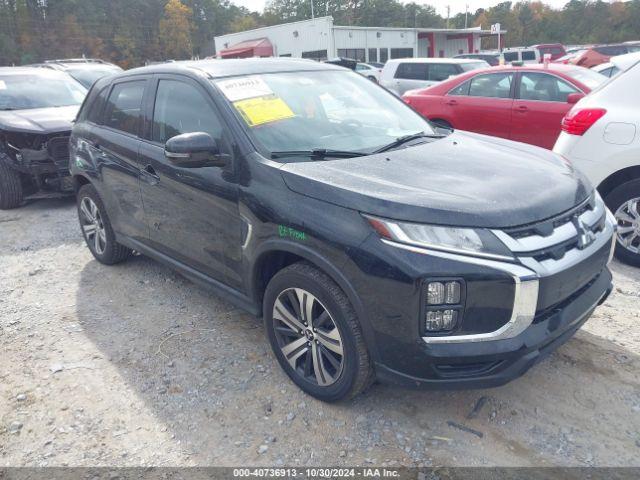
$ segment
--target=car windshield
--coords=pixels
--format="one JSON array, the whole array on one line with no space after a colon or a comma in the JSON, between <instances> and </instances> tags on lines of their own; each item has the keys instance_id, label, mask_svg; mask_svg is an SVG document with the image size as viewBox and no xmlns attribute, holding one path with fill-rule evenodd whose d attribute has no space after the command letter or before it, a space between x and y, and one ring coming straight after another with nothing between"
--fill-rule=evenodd
<instances>
[{"instance_id":1,"label":"car windshield","mask_svg":"<svg viewBox=\"0 0 640 480\"><path fill-rule=\"evenodd\" d=\"M103 77L117 73L121 71L121 69L112 67L94 67L89 69L88 68L68 69L67 72L75 79L87 88L91 87L95 81Z\"/></svg>"},{"instance_id":2,"label":"car windshield","mask_svg":"<svg viewBox=\"0 0 640 480\"><path fill-rule=\"evenodd\" d=\"M436 134L430 124L395 96L361 76L348 71L328 71L274 73L221 79L214 82L246 126L260 149L270 155L280 152L330 150L348 152L371 153L405 136L423 132L428 135Z\"/></svg>"},{"instance_id":3,"label":"car windshield","mask_svg":"<svg viewBox=\"0 0 640 480\"><path fill-rule=\"evenodd\" d=\"M485 60L479 61L481 60L467 63L461 63L460 65L464 72L471 71L477 69L489 67L490 66Z\"/></svg>"},{"instance_id":4,"label":"car windshield","mask_svg":"<svg viewBox=\"0 0 640 480\"><path fill-rule=\"evenodd\" d=\"M76 81L65 75L61 75L14 74L0 76L0 110L16 110L68 106L81 104L86 94L87 90Z\"/></svg>"},{"instance_id":5,"label":"car windshield","mask_svg":"<svg viewBox=\"0 0 640 480\"><path fill-rule=\"evenodd\" d=\"M581 83L587 86L591 91L603 83L608 80L608 77L597 72L592 70L580 67L581 68L572 69L566 72L568 76Z\"/></svg>"}]
</instances>

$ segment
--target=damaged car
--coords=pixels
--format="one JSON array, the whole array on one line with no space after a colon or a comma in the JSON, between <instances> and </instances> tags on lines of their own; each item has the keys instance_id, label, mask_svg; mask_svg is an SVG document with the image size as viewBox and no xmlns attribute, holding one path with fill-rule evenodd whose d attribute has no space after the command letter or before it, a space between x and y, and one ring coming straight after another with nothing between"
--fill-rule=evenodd
<instances>
[{"instance_id":1,"label":"damaged car","mask_svg":"<svg viewBox=\"0 0 640 480\"><path fill-rule=\"evenodd\" d=\"M20 206L26 197L33 198L52 197L74 193L69 174L69 152L68 143L72 122L87 92L83 86L64 73L40 68L0 67L0 209L10 209Z\"/></svg>"}]
</instances>

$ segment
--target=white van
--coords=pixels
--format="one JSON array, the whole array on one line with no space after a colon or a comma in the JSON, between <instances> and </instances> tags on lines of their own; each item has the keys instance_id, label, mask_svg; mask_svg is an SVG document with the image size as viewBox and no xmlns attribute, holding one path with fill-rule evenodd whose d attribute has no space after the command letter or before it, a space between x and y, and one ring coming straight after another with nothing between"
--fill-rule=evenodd
<instances>
[{"instance_id":1,"label":"white van","mask_svg":"<svg viewBox=\"0 0 640 480\"><path fill-rule=\"evenodd\" d=\"M501 57L501 64L510 64L513 62L520 62L524 64L530 64L541 63L540 51L535 48L508 48L503 50Z\"/></svg>"},{"instance_id":2,"label":"white van","mask_svg":"<svg viewBox=\"0 0 640 480\"><path fill-rule=\"evenodd\" d=\"M489 67L488 63L483 60L444 58L406 58L388 60L381 73L380 84L397 95L402 95L408 90L427 87L464 72L476 69Z\"/></svg>"}]
</instances>

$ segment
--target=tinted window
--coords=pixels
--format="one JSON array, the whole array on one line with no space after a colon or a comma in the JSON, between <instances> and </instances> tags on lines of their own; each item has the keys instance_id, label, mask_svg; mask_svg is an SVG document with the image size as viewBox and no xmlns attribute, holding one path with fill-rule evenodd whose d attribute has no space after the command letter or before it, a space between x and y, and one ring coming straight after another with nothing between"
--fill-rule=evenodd
<instances>
[{"instance_id":1,"label":"tinted window","mask_svg":"<svg viewBox=\"0 0 640 480\"><path fill-rule=\"evenodd\" d=\"M386 63L388 59L388 48L384 47L386 48L380 48L380 62L382 63Z\"/></svg>"},{"instance_id":2,"label":"tinted window","mask_svg":"<svg viewBox=\"0 0 640 480\"><path fill-rule=\"evenodd\" d=\"M372 62L376 62L377 60L377 49L375 48L369 48L368 51L368 59L370 63Z\"/></svg>"},{"instance_id":3,"label":"tinted window","mask_svg":"<svg viewBox=\"0 0 640 480\"><path fill-rule=\"evenodd\" d=\"M457 66L452 64L428 64L428 80L433 81L442 81L447 79L451 76L460 73Z\"/></svg>"},{"instance_id":4,"label":"tinted window","mask_svg":"<svg viewBox=\"0 0 640 480\"><path fill-rule=\"evenodd\" d=\"M512 73L498 73L494 74L479 75L471 79L468 96L496 98L510 98L510 92L513 75Z\"/></svg>"},{"instance_id":5,"label":"tinted window","mask_svg":"<svg viewBox=\"0 0 640 480\"><path fill-rule=\"evenodd\" d=\"M547 101L560 102L566 102L568 94L580 92L578 90L563 80L549 74L525 72L521 77L521 81L519 98L525 100Z\"/></svg>"},{"instance_id":6,"label":"tinted window","mask_svg":"<svg viewBox=\"0 0 640 480\"><path fill-rule=\"evenodd\" d=\"M365 49L338 49L337 52L339 57L352 59L361 62L365 62Z\"/></svg>"},{"instance_id":7,"label":"tinted window","mask_svg":"<svg viewBox=\"0 0 640 480\"><path fill-rule=\"evenodd\" d=\"M327 60L327 50L319 50L315 51L310 51L302 52L301 57L307 59L312 59L318 61L323 61ZM290 54L287 56L291 56Z\"/></svg>"},{"instance_id":8,"label":"tinted window","mask_svg":"<svg viewBox=\"0 0 640 480\"><path fill-rule=\"evenodd\" d=\"M620 45L615 46L611 46L595 47L594 50L604 55L611 56L615 56L624 54L628 52L627 47Z\"/></svg>"},{"instance_id":9,"label":"tinted window","mask_svg":"<svg viewBox=\"0 0 640 480\"><path fill-rule=\"evenodd\" d=\"M107 103L105 115L105 125L121 131L137 135L139 130L141 105L146 81L136 81L117 84L113 87Z\"/></svg>"},{"instance_id":10,"label":"tinted window","mask_svg":"<svg viewBox=\"0 0 640 480\"><path fill-rule=\"evenodd\" d=\"M413 49L411 48L391 48L391 59L412 58L413 56Z\"/></svg>"},{"instance_id":11,"label":"tinted window","mask_svg":"<svg viewBox=\"0 0 640 480\"><path fill-rule=\"evenodd\" d=\"M505 62L510 62L517 61L519 60L517 52L506 52L503 54Z\"/></svg>"},{"instance_id":12,"label":"tinted window","mask_svg":"<svg viewBox=\"0 0 640 480\"><path fill-rule=\"evenodd\" d=\"M523 51L521 52L522 58L522 60L525 61L535 60L536 58L535 52L533 51Z\"/></svg>"},{"instance_id":13,"label":"tinted window","mask_svg":"<svg viewBox=\"0 0 640 480\"><path fill-rule=\"evenodd\" d=\"M164 143L169 139L182 133L203 132L210 134L214 139L221 139L222 127L217 115L208 101L204 94L191 85L182 82L171 80L160 80L155 100L152 139L157 142Z\"/></svg>"},{"instance_id":14,"label":"tinted window","mask_svg":"<svg viewBox=\"0 0 640 480\"><path fill-rule=\"evenodd\" d=\"M396 71L395 78L417 80L427 80L428 71L427 70L427 64L423 63L400 63Z\"/></svg>"},{"instance_id":15,"label":"tinted window","mask_svg":"<svg viewBox=\"0 0 640 480\"><path fill-rule=\"evenodd\" d=\"M87 116L87 120L94 123L101 123L102 116L101 116L106 99L107 94L109 89L106 87L100 91L98 95L94 96L93 101L89 107Z\"/></svg>"}]
</instances>

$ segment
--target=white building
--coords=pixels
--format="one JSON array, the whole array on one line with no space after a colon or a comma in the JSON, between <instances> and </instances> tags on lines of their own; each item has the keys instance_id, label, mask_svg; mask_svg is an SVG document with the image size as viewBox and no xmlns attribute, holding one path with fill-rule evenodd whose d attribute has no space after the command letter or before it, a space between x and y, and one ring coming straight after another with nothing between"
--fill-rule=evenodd
<instances>
[{"instance_id":1,"label":"white building","mask_svg":"<svg viewBox=\"0 0 640 480\"><path fill-rule=\"evenodd\" d=\"M490 31L478 28L464 29L453 29L335 26L330 15L313 19L260 28L221 36L214 38L214 46L218 56L225 58L234 58L260 56L300 57L321 60L337 57L346 57L365 62L385 62L389 59L415 57L450 57L460 54L480 51L481 37L490 35ZM271 50L264 47L270 44Z\"/></svg>"}]
</instances>

